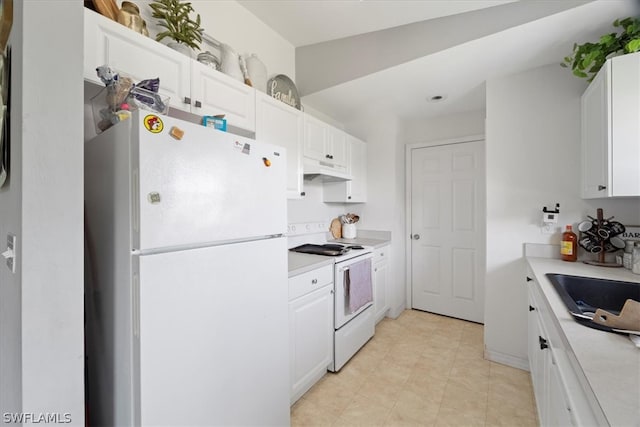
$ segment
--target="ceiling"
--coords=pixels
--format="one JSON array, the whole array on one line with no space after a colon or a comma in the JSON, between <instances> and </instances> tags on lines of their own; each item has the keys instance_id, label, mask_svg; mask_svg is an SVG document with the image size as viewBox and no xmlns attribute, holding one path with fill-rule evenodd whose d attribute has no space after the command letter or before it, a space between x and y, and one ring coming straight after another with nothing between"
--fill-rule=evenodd
<instances>
[{"instance_id":1,"label":"ceiling","mask_svg":"<svg viewBox=\"0 0 640 427\"><path fill-rule=\"evenodd\" d=\"M525 13L532 4L528 1L439 1L433 0L411 1L366 0L362 1L338 0L275 0L265 1L239 0L241 4L295 46L297 56L322 49L330 56L333 48L339 58L339 49L364 40L380 41L386 38L397 43L406 39L397 36L399 30L419 26L425 31L456 19L466 24L469 37L461 40L457 33L450 36L456 41L447 44L447 35L443 32L429 52L388 63L363 68L349 77L342 76L329 84L313 85L313 78L320 79L330 71L302 75L299 60L296 67L296 82L301 89L303 103L344 123L362 114L392 114L402 119L423 119L485 108L485 82L490 79L560 62L571 50L574 42L594 41L602 34L613 31L611 23L617 18L639 14L639 1L631 0L567 1L537 0L536 8L549 7L548 14L521 17L511 26L494 21L505 20L499 12L508 8L513 11L518 8ZM331 67L347 68L371 61L364 49L350 53L342 62L331 63ZM437 95L444 96L441 102L431 102L430 98ZM567 10L557 11L558 4L564 4ZM482 33L484 27L491 29Z\"/></svg>"},{"instance_id":2,"label":"ceiling","mask_svg":"<svg viewBox=\"0 0 640 427\"><path fill-rule=\"evenodd\" d=\"M411 23L433 19L512 2L516 0L420 0L268 0L241 0L237 1L296 47L327 41L389 28Z\"/></svg>"}]
</instances>

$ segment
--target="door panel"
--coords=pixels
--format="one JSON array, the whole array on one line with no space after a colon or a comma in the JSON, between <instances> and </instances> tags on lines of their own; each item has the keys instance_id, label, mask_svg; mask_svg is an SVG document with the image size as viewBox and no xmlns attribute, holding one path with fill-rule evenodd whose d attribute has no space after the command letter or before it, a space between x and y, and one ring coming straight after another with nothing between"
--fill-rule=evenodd
<instances>
[{"instance_id":1,"label":"door panel","mask_svg":"<svg viewBox=\"0 0 640 427\"><path fill-rule=\"evenodd\" d=\"M412 307L427 311L478 322L483 322L484 296L484 190L484 145L483 140L465 143L414 149L411 154L411 225L413 238L411 248Z\"/></svg>"},{"instance_id":2,"label":"door panel","mask_svg":"<svg viewBox=\"0 0 640 427\"><path fill-rule=\"evenodd\" d=\"M139 335L140 425L289 425L288 301L286 243L284 238L279 238L152 255L139 256L139 311L133 311L139 318Z\"/></svg>"},{"instance_id":3,"label":"door panel","mask_svg":"<svg viewBox=\"0 0 640 427\"><path fill-rule=\"evenodd\" d=\"M133 170L134 176L139 176L138 182L133 184L139 208L137 234L134 248L150 249L256 237L284 233L286 229L286 152L284 148L162 116L165 130L178 127L185 132L181 140L173 139L168 132L150 133L144 128L141 117L133 150L139 159L139 171ZM266 166L264 159L270 159L270 166Z\"/></svg>"}]
</instances>

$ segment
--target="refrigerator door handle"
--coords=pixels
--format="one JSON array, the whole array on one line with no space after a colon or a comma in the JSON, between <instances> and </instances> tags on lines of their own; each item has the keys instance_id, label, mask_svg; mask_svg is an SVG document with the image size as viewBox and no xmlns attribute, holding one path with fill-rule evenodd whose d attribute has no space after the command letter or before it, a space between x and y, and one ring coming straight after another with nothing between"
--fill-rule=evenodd
<instances>
[{"instance_id":1,"label":"refrigerator door handle","mask_svg":"<svg viewBox=\"0 0 640 427\"><path fill-rule=\"evenodd\" d=\"M139 300L140 290L139 286L140 282L139 280L139 276L136 272L133 276L132 291L132 328L133 334L135 338L139 338L140 334L140 307Z\"/></svg>"},{"instance_id":2,"label":"refrigerator door handle","mask_svg":"<svg viewBox=\"0 0 640 427\"><path fill-rule=\"evenodd\" d=\"M139 196L139 169L134 169L132 175L132 192L131 190L132 198L132 220L133 224L132 224L134 232L139 232L140 207Z\"/></svg>"}]
</instances>

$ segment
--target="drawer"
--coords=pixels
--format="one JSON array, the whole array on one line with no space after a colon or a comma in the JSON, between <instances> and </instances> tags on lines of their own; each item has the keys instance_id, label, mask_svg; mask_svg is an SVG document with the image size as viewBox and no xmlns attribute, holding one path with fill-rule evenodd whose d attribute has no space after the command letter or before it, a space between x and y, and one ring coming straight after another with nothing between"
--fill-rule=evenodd
<instances>
[{"instance_id":1,"label":"drawer","mask_svg":"<svg viewBox=\"0 0 640 427\"><path fill-rule=\"evenodd\" d=\"M333 265L328 265L321 268L310 271L297 276L292 277L288 279L289 287L289 301L304 295L329 284L333 283Z\"/></svg>"},{"instance_id":2,"label":"drawer","mask_svg":"<svg viewBox=\"0 0 640 427\"><path fill-rule=\"evenodd\" d=\"M385 261L388 259L389 255L390 246L388 245L383 247L375 249L373 252L373 263L377 263Z\"/></svg>"}]
</instances>

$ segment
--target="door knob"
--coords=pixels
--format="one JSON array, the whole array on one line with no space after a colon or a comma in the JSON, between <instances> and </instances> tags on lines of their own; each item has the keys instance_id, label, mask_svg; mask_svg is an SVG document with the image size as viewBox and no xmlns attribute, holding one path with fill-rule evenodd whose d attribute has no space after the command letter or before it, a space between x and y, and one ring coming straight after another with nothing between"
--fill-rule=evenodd
<instances>
[{"instance_id":1,"label":"door knob","mask_svg":"<svg viewBox=\"0 0 640 427\"><path fill-rule=\"evenodd\" d=\"M419 240L420 239L420 235L419 234L415 234L411 237L415 240Z\"/></svg>"}]
</instances>

